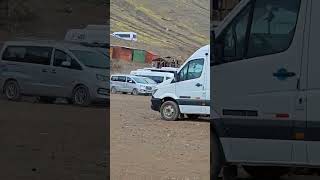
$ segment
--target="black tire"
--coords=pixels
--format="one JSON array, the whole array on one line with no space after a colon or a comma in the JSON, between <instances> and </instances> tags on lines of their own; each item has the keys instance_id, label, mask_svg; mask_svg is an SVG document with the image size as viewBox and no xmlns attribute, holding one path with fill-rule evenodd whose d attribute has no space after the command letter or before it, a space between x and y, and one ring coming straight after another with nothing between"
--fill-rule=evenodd
<instances>
[{"instance_id":1,"label":"black tire","mask_svg":"<svg viewBox=\"0 0 320 180\"><path fill-rule=\"evenodd\" d=\"M281 167L267 167L261 166L257 167L253 166L243 166L244 170L251 176L254 178L271 178L276 179L281 177L282 176L283 176L290 172L289 168Z\"/></svg>"},{"instance_id":2,"label":"black tire","mask_svg":"<svg viewBox=\"0 0 320 180\"><path fill-rule=\"evenodd\" d=\"M6 82L3 89L3 92L6 98L11 101L20 101L21 97L20 88L17 82L13 80L10 80Z\"/></svg>"},{"instance_id":3,"label":"black tire","mask_svg":"<svg viewBox=\"0 0 320 180\"><path fill-rule=\"evenodd\" d=\"M74 104L80 106L87 106L91 104L91 99L89 91L87 87L82 85L78 86L74 89L73 94L73 95L72 99Z\"/></svg>"},{"instance_id":4,"label":"black tire","mask_svg":"<svg viewBox=\"0 0 320 180\"><path fill-rule=\"evenodd\" d=\"M117 92L116 88L114 87L111 88L111 93L114 94L118 93Z\"/></svg>"},{"instance_id":5,"label":"black tire","mask_svg":"<svg viewBox=\"0 0 320 180\"><path fill-rule=\"evenodd\" d=\"M132 94L132 95L136 95L135 96L139 94L137 89L133 89Z\"/></svg>"},{"instance_id":6,"label":"black tire","mask_svg":"<svg viewBox=\"0 0 320 180\"><path fill-rule=\"evenodd\" d=\"M226 166L224 167L223 168L223 180L236 180L238 176L238 173L237 166Z\"/></svg>"},{"instance_id":7,"label":"black tire","mask_svg":"<svg viewBox=\"0 0 320 180\"><path fill-rule=\"evenodd\" d=\"M172 101L167 101L163 103L160 108L160 114L162 119L168 121L174 121L178 119L180 114L180 111L178 106L176 102Z\"/></svg>"},{"instance_id":8,"label":"black tire","mask_svg":"<svg viewBox=\"0 0 320 180\"><path fill-rule=\"evenodd\" d=\"M39 102L42 103L51 104L55 102L56 98L42 96L40 97L39 98Z\"/></svg>"},{"instance_id":9,"label":"black tire","mask_svg":"<svg viewBox=\"0 0 320 180\"><path fill-rule=\"evenodd\" d=\"M211 180L218 180L218 179L224 163L224 159L223 152L222 152L218 137L216 135L213 128L211 126L210 139L210 163L211 161L210 169L211 167L210 172Z\"/></svg>"},{"instance_id":10,"label":"black tire","mask_svg":"<svg viewBox=\"0 0 320 180\"><path fill-rule=\"evenodd\" d=\"M197 119L201 116L200 115L196 114L187 114L185 115L189 118L187 119Z\"/></svg>"}]
</instances>

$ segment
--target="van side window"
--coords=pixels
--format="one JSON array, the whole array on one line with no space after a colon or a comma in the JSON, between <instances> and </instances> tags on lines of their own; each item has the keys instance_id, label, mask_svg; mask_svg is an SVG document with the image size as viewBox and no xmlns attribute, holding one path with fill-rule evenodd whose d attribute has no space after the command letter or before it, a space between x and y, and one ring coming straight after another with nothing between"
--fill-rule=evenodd
<instances>
[{"instance_id":1,"label":"van side window","mask_svg":"<svg viewBox=\"0 0 320 180\"><path fill-rule=\"evenodd\" d=\"M3 60L10 61L20 62L38 64L46 65L50 65L51 56L53 48L47 47L26 46L25 46L8 46L5 51L2 58Z\"/></svg>"},{"instance_id":2,"label":"van side window","mask_svg":"<svg viewBox=\"0 0 320 180\"><path fill-rule=\"evenodd\" d=\"M118 76L118 81L121 82L126 82L126 77L124 76Z\"/></svg>"},{"instance_id":3,"label":"van side window","mask_svg":"<svg viewBox=\"0 0 320 180\"><path fill-rule=\"evenodd\" d=\"M226 63L250 58L280 53L288 49L293 39L299 12L301 0L256 0L250 2L231 22L222 32L218 38L217 36L216 43L218 46L222 46L222 53L222 62L217 62L217 64Z\"/></svg>"},{"instance_id":4,"label":"van side window","mask_svg":"<svg viewBox=\"0 0 320 180\"><path fill-rule=\"evenodd\" d=\"M128 76L126 82L129 82L127 83L132 82L134 81L129 77Z\"/></svg>"},{"instance_id":5,"label":"van side window","mask_svg":"<svg viewBox=\"0 0 320 180\"><path fill-rule=\"evenodd\" d=\"M73 69L80 70L82 69L80 65L81 64L79 64L66 53L60 50L55 50L54 59L53 65L59 67L63 67L62 64L62 62L66 61L71 63L71 66L69 68Z\"/></svg>"},{"instance_id":6,"label":"van side window","mask_svg":"<svg viewBox=\"0 0 320 180\"><path fill-rule=\"evenodd\" d=\"M229 24L222 34L222 36L217 40L220 42L224 45L224 61L227 62L238 60L242 59L244 54L245 46L246 35L250 14L251 10L251 6L249 5L235 18L231 24Z\"/></svg>"},{"instance_id":7,"label":"van side window","mask_svg":"<svg viewBox=\"0 0 320 180\"><path fill-rule=\"evenodd\" d=\"M201 76L203 69L204 63L204 59L196 59L188 62L179 73L179 81L182 81L195 79L201 77Z\"/></svg>"},{"instance_id":8,"label":"van side window","mask_svg":"<svg viewBox=\"0 0 320 180\"><path fill-rule=\"evenodd\" d=\"M247 57L254 57L272 54L278 53L284 51L288 49L294 36L295 29L299 11L300 4L300 0L258 0L255 4L250 36L249 40L248 53Z\"/></svg>"},{"instance_id":9,"label":"van side window","mask_svg":"<svg viewBox=\"0 0 320 180\"><path fill-rule=\"evenodd\" d=\"M112 76L111 79L113 81L118 81L118 77L116 76Z\"/></svg>"}]
</instances>

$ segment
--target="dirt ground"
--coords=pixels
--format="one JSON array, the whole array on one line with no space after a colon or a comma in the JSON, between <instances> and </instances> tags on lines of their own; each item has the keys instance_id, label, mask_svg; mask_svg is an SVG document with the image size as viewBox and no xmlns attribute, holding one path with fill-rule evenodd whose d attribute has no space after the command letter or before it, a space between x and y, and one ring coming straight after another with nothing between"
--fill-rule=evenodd
<instances>
[{"instance_id":1,"label":"dirt ground","mask_svg":"<svg viewBox=\"0 0 320 180\"><path fill-rule=\"evenodd\" d=\"M108 166L107 157L107 122L109 118L109 114L106 107L88 107L82 108L64 104L48 104L32 103L32 101L22 102L10 102L0 98L0 164L1 168L0 179L7 180L87 180L91 179L98 180L106 180Z\"/></svg>"},{"instance_id":2,"label":"dirt ground","mask_svg":"<svg viewBox=\"0 0 320 180\"><path fill-rule=\"evenodd\" d=\"M200 120L194 121L190 120L171 122L160 120L160 116L158 112L153 112L150 108L150 97L142 96L137 96L118 94L111 96L111 123L110 121L111 129L111 179L114 180L203 180L209 180L209 150L210 146L209 139L209 122Z\"/></svg>"},{"instance_id":3,"label":"dirt ground","mask_svg":"<svg viewBox=\"0 0 320 180\"><path fill-rule=\"evenodd\" d=\"M162 121L158 112L155 112L150 109L150 97L119 94L113 94L111 97L111 123L110 139L111 149L110 148L111 156L111 179L114 180L204 180L210 180L209 171L209 153L210 149L209 138L209 121L205 120L187 120L172 122ZM282 180L318 180L320 177L298 176L283 177ZM253 180L248 178L244 171L240 169L241 180Z\"/></svg>"}]
</instances>

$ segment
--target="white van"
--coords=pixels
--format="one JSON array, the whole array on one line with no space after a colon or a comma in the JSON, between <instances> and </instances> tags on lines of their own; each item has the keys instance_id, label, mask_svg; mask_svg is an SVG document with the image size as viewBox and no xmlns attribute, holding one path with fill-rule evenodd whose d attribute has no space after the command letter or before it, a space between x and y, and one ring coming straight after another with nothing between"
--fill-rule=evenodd
<instances>
[{"instance_id":1,"label":"white van","mask_svg":"<svg viewBox=\"0 0 320 180\"><path fill-rule=\"evenodd\" d=\"M319 58L320 26L319 22L320 14L320 0L242 0L224 20L212 34L214 42L214 56L211 63L211 77L212 81L211 98L212 113L217 113L220 118L212 118L211 125L211 171L212 179L217 179L220 169L224 167L223 173L225 179L234 179L237 175L237 166L242 166L250 175L258 177L278 177L292 170L298 170L302 168L310 168L319 172L320 166L320 117L319 113L320 99L320 63Z\"/></svg>"},{"instance_id":2,"label":"white van","mask_svg":"<svg viewBox=\"0 0 320 180\"><path fill-rule=\"evenodd\" d=\"M208 45L201 48L194 53L178 70L174 79L168 83L157 86L151 100L152 103L151 108L156 111L159 111L162 119L167 120L177 120L181 115L185 114L191 118L195 118L201 115L210 115L210 63L209 59L210 55L210 46Z\"/></svg>"},{"instance_id":3,"label":"white van","mask_svg":"<svg viewBox=\"0 0 320 180\"><path fill-rule=\"evenodd\" d=\"M62 42L28 41L7 41L3 46L0 52L0 94L5 96L9 100L18 101L23 96L31 96L40 97L40 101L48 103L53 103L58 98L65 98L69 102L77 105L86 106L94 102L107 102L109 98L109 73L110 69L107 57L91 48L75 44Z\"/></svg>"},{"instance_id":4,"label":"white van","mask_svg":"<svg viewBox=\"0 0 320 180\"><path fill-rule=\"evenodd\" d=\"M111 34L111 35L120 39L131 41L137 41L137 33L133 32L115 32Z\"/></svg>"},{"instance_id":5,"label":"white van","mask_svg":"<svg viewBox=\"0 0 320 180\"><path fill-rule=\"evenodd\" d=\"M95 44L108 44L109 40L107 35L106 34L106 30L100 29L93 29L93 27L90 28L92 29L72 29L68 30L65 36L64 40L70 42L84 43Z\"/></svg>"},{"instance_id":6,"label":"white van","mask_svg":"<svg viewBox=\"0 0 320 180\"><path fill-rule=\"evenodd\" d=\"M133 75L137 76L146 77L151 79L157 83L159 84L164 82L165 81L170 79L174 79L174 74L166 72L154 72L146 70L139 70L137 71L131 71L130 74Z\"/></svg>"}]
</instances>

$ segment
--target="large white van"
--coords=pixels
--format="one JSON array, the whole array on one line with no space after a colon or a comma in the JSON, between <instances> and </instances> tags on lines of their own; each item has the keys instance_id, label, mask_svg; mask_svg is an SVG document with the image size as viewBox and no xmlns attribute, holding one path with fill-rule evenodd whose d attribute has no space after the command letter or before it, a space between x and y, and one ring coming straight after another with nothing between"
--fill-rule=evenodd
<instances>
[{"instance_id":1,"label":"large white van","mask_svg":"<svg viewBox=\"0 0 320 180\"><path fill-rule=\"evenodd\" d=\"M219 114L218 118L212 118L211 125L211 167L212 179L217 179L220 170L223 166L224 179L234 179L237 175L237 166L241 165L250 175L258 177L277 177L285 174L290 170L296 170L301 168L310 168L319 172L320 166L320 117L319 113L320 99L320 63L319 58L320 26L319 22L320 14L320 0L242 0L212 34L214 42L214 56L211 62L211 97L215 103L211 102L212 112Z\"/></svg>"},{"instance_id":2,"label":"large white van","mask_svg":"<svg viewBox=\"0 0 320 180\"><path fill-rule=\"evenodd\" d=\"M106 34L106 30L101 29L97 29L99 28L98 26L95 30L94 27L89 26L89 29L72 29L68 30L65 36L64 40L70 42L84 43L95 44L107 44L109 41L108 37Z\"/></svg>"},{"instance_id":3,"label":"large white van","mask_svg":"<svg viewBox=\"0 0 320 180\"><path fill-rule=\"evenodd\" d=\"M146 77L151 79L157 83L159 84L164 82L165 81L170 79L174 79L174 74L166 72L155 72L147 70L139 70L137 71L131 71L130 74L133 75L137 76Z\"/></svg>"},{"instance_id":4,"label":"large white van","mask_svg":"<svg viewBox=\"0 0 320 180\"><path fill-rule=\"evenodd\" d=\"M210 68L210 63L209 59L210 55L210 46L208 45L203 47L198 50L190 57L187 60L178 70L175 77L171 82L162 84L157 87L152 97L151 101L152 103L151 108L156 111L160 112L162 119L167 120L177 120L181 115L185 114L191 118L195 118L200 115L209 115L210 113Z\"/></svg>"},{"instance_id":5,"label":"large white van","mask_svg":"<svg viewBox=\"0 0 320 180\"><path fill-rule=\"evenodd\" d=\"M137 41L137 34L134 32L115 32L111 34L113 36L120 39L131 41Z\"/></svg>"}]
</instances>

